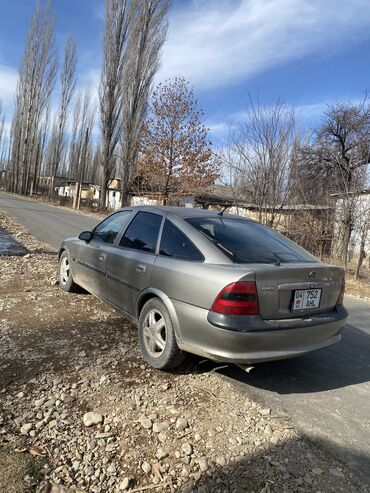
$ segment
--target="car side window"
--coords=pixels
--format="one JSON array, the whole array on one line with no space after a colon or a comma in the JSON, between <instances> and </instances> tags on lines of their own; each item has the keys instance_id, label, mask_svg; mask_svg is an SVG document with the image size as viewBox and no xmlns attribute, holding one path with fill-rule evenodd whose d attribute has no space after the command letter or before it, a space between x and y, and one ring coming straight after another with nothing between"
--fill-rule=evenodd
<instances>
[{"instance_id":1,"label":"car side window","mask_svg":"<svg viewBox=\"0 0 370 493\"><path fill-rule=\"evenodd\" d=\"M127 229L120 242L120 246L133 249L154 253L156 248L160 228L162 220L162 216L156 214L145 212L139 212L134 218Z\"/></svg>"},{"instance_id":2,"label":"car side window","mask_svg":"<svg viewBox=\"0 0 370 493\"><path fill-rule=\"evenodd\" d=\"M92 240L103 243L109 244L113 244L118 234L122 231L123 227L127 224L132 213L132 211L120 211L110 216L99 224L95 229L93 233Z\"/></svg>"},{"instance_id":3,"label":"car side window","mask_svg":"<svg viewBox=\"0 0 370 493\"><path fill-rule=\"evenodd\" d=\"M166 219L162 234L160 249L160 255L179 259L195 261L203 261L204 257L188 238L185 234L180 231L175 225Z\"/></svg>"}]
</instances>

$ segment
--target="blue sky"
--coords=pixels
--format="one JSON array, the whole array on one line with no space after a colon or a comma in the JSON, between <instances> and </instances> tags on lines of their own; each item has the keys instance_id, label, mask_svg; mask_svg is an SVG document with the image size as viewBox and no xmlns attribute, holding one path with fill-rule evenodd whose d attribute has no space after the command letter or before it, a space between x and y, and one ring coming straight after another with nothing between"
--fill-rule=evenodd
<instances>
[{"instance_id":1,"label":"blue sky","mask_svg":"<svg viewBox=\"0 0 370 493\"><path fill-rule=\"evenodd\" d=\"M162 59L162 67L157 80L181 74L192 83L197 98L205 113L205 119L216 145L221 145L227 133L227 121L242 118L247 106L248 93L259 98L266 105L280 97L287 105L296 107L303 126L311 127L319 121L327 103L343 100L359 101L370 86L370 2L365 0L174 0L170 15L170 28ZM81 86L89 81L96 90L99 77L104 6L104 0L53 0L57 23L56 28L58 49L62 50L67 35L71 32L76 36L79 61L79 82ZM22 56L25 37L34 6L33 0L2 0L0 6L0 96L9 114L11 110L16 81L16 71Z\"/></svg>"}]
</instances>

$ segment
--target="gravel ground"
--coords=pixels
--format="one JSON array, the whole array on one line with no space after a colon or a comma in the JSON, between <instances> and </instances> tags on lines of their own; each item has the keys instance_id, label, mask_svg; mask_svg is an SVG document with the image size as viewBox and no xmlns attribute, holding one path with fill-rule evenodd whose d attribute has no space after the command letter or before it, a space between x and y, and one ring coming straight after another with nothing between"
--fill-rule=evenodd
<instances>
[{"instance_id":1,"label":"gravel ground","mask_svg":"<svg viewBox=\"0 0 370 493\"><path fill-rule=\"evenodd\" d=\"M18 492L60 493L73 492L95 493L128 491L199 492L369 492L370 488L341 463L306 441L291 425L287 416L278 415L273 409L265 409L236 392L217 372L217 365L193 357L177 372L164 373L152 369L143 362L139 352L135 327L90 295L64 293L56 284L57 257L55 252L38 242L5 216L0 214L0 226L12 234L30 253L22 257L0 257L0 489L2 493Z\"/></svg>"}]
</instances>

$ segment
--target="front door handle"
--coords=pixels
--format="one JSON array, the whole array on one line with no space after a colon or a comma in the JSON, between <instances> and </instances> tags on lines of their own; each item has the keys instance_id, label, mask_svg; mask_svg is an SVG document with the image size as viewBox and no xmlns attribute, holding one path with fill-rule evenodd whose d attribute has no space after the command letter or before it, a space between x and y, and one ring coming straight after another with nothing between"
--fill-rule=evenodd
<instances>
[{"instance_id":1,"label":"front door handle","mask_svg":"<svg viewBox=\"0 0 370 493\"><path fill-rule=\"evenodd\" d=\"M146 270L146 266L142 264L138 264L136 267L136 272L140 272L144 273Z\"/></svg>"},{"instance_id":2,"label":"front door handle","mask_svg":"<svg viewBox=\"0 0 370 493\"><path fill-rule=\"evenodd\" d=\"M104 261L106 259L106 255L104 254L100 254L98 258L100 261Z\"/></svg>"}]
</instances>

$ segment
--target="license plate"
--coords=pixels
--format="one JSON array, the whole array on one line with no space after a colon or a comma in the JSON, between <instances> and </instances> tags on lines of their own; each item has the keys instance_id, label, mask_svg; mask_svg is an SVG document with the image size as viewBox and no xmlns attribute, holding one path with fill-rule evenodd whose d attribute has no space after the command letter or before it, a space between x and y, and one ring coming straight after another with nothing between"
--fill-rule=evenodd
<instances>
[{"instance_id":1,"label":"license plate","mask_svg":"<svg viewBox=\"0 0 370 493\"><path fill-rule=\"evenodd\" d=\"M321 289L308 289L304 290L297 290L294 292L293 307L293 311L298 310L302 310L319 308L321 296Z\"/></svg>"}]
</instances>

